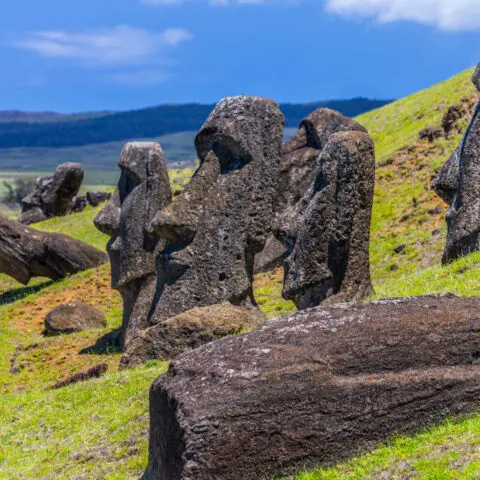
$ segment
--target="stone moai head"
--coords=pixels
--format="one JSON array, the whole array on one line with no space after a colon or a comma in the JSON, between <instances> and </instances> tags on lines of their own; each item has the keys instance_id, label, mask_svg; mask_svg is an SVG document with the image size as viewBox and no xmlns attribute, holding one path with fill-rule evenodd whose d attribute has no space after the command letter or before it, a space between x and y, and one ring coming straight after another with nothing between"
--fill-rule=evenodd
<instances>
[{"instance_id":1,"label":"stone moai head","mask_svg":"<svg viewBox=\"0 0 480 480\"><path fill-rule=\"evenodd\" d=\"M124 299L124 333L128 326L129 320L147 277L155 276L155 249L164 247L159 239L149 235L146 230L156 213L168 205L172 198L166 162L161 146L152 142L135 142L125 144L118 163L121 173L117 189L107 204L93 220L97 229L110 236L107 248L111 263L112 287L120 291ZM139 319L140 323L146 326L148 310L148 300L144 306L144 319Z\"/></svg>"},{"instance_id":2,"label":"stone moai head","mask_svg":"<svg viewBox=\"0 0 480 480\"><path fill-rule=\"evenodd\" d=\"M284 297L293 300L299 310L316 306L328 298L334 296L336 301L356 301L369 295L373 292L370 275L369 260L369 241L375 177L375 159L373 142L366 133L357 131L333 133L319 158L319 171L313 186L302 201L304 207L297 222L297 233L292 252L285 262Z\"/></svg>"},{"instance_id":3,"label":"stone moai head","mask_svg":"<svg viewBox=\"0 0 480 480\"><path fill-rule=\"evenodd\" d=\"M220 101L208 118L195 139L195 144L201 164L188 185L172 204L158 213L152 222L151 229L158 236L167 240L166 248L157 257L158 277L156 301L150 323L155 324L191 308L228 301L236 305L254 305L252 290L253 260L255 253L261 251L270 232L273 213L272 206L282 148L284 118L277 104L269 99L245 96L226 98Z\"/></svg>"},{"instance_id":4,"label":"stone moai head","mask_svg":"<svg viewBox=\"0 0 480 480\"><path fill-rule=\"evenodd\" d=\"M446 264L474 251L480 250L480 218L478 213L480 209L480 103L478 103L472 119L462 141L459 146L442 168L434 181L432 186L435 192L450 205L446 218L448 231L446 244L443 255L442 262ZM480 63L473 74L472 81L476 88L480 91Z\"/></svg>"}]
</instances>

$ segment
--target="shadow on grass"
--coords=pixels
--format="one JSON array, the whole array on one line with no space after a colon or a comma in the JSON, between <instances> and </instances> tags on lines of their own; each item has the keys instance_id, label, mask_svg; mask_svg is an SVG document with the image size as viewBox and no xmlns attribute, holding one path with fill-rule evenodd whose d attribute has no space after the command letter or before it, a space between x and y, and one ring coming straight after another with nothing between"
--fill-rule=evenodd
<instances>
[{"instance_id":1,"label":"shadow on grass","mask_svg":"<svg viewBox=\"0 0 480 480\"><path fill-rule=\"evenodd\" d=\"M80 352L81 355L106 355L120 353L121 351L121 328L112 331L104 335L98 339L94 345L83 349Z\"/></svg>"},{"instance_id":2,"label":"shadow on grass","mask_svg":"<svg viewBox=\"0 0 480 480\"><path fill-rule=\"evenodd\" d=\"M32 294L36 293L49 286L55 283L54 281L50 280L51 281L46 281L36 285L28 287L29 286L13 289L5 292L0 295L0 306L13 303L26 297Z\"/></svg>"}]
</instances>

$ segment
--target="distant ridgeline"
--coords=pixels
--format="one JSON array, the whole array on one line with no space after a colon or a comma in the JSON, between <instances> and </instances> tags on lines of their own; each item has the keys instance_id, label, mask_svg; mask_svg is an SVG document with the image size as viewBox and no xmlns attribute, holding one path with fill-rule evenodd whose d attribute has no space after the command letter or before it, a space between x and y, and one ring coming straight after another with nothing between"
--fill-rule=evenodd
<instances>
[{"instance_id":1,"label":"distant ridgeline","mask_svg":"<svg viewBox=\"0 0 480 480\"><path fill-rule=\"evenodd\" d=\"M214 105L184 104L182 105L165 105L137 110L114 113L106 112L98 112L70 115L61 115L47 112L35 114L20 112L0 112L0 149L35 147L75 147L102 143L145 138L153 138L168 134L187 131L197 131L214 107ZM338 100L301 104L282 104L281 109L286 119L285 127L297 127L303 118L319 107L328 107L352 117L380 107L391 102L361 98L356 98L349 100Z\"/></svg>"}]
</instances>

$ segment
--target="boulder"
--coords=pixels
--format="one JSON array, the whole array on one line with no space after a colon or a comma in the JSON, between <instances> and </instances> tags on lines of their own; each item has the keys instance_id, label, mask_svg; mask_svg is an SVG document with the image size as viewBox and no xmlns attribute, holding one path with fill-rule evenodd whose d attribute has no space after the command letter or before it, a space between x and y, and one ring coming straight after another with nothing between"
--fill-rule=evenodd
<instances>
[{"instance_id":1,"label":"boulder","mask_svg":"<svg viewBox=\"0 0 480 480\"><path fill-rule=\"evenodd\" d=\"M65 235L38 231L19 223L0 214L0 272L9 275L26 286L29 282L31 277L46 277L56 280L81 271L100 266L108 261L106 254L89 245Z\"/></svg>"},{"instance_id":2,"label":"boulder","mask_svg":"<svg viewBox=\"0 0 480 480\"><path fill-rule=\"evenodd\" d=\"M86 193L86 199L89 205L93 207L97 206L101 203L108 201L112 196L113 195L109 192L99 191L90 191Z\"/></svg>"},{"instance_id":3,"label":"boulder","mask_svg":"<svg viewBox=\"0 0 480 480\"><path fill-rule=\"evenodd\" d=\"M58 166L53 176L49 177L41 178L38 183L36 190L22 200L22 214L19 219L22 223L28 224L36 218L26 214L29 210L36 209L40 209L44 214L46 218L65 215L70 212L72 204L73 197L77 195L84 177L84 172L79 163L65 163Z\"/></svg>"},{"instance_id":4,"label":"boulder","mask_svg":"<svg viewBox=\"0 0 480 480\"><path fill-rule=\"evenodd\" d=\"M77 194L72 200L71 211L77 213L79 213L83 211L86 207L88 202L86 196L82 195L78 196Z\"/></svg>"},{"instance_id":5,"label":"boulder","mask_svg":"<svg viewBox=\"0 0 480 480\"><path fill-rule=\"evenodd\" d=\"M365 132L351 131L333 134L329 140L319 159L320 167L315 183L302 200L303 211L294 216L296 224L294 229L296 236L290 256L285 260L285 276L283 294L285 298L293 300L299 310L316 306L331 296L330 301L357 301L373 293L370 275L369 260L369 241L375 177L375 159L373 142Z\"/></svg>"},{"instance_id":6,"label":"boulder","mask_svg":"<svg viewBox=\"0 0 480 480\"><path fill-rule=\"evenodd\" d=\"M358 305L342 305L313 309L268 322L261 330L213 342L183 355L171 363L168 373L159 377L152 386L150 394L150 438L148 467L142 480L256 480L269 479L338 461L385 441L393 434L418 432L453 415L473 413L480 408L480 375L478 339L480 334L480 299L449 296L432 296L380 301Z\"/></svg>"},{"instance_id":7,"label":"boulder","mask_svg":"<svg viewBox=\"0 0 480 480\"><path fill-rule=\"evenodd\" d=\"M201 164L191 180L173 203L157 214L152 222L151 231L168 242L157 258L157 294L149 322L154 325L195 307L206 306L228 301L237 306L255 306L252 285L254 256L262 250L271 231L273 215L273 198L275 194L282 146L284 118L277 104L271 100L258 97L241 96L226 98L219 102L202 127L194 141Z\"/></svg>"},{"instance_id":8,"label":"boulder","mask_svg":"<svg viewBox=\"0 0 480 480\"><path fill-rule=\"evenodd\" d=\"M39 223L48 219L48 218L44 212L40 207L34 207L21 214L18 219L19 222L25 225L31 225L29 224Z\"/></svg>"},{"instance_id":9,"label":"boulder","mask_svg":"<svg viewBox=\"0 0 480 480\"><path fill-rule=\"evenodd\" d=\"M196 348L204 344L226 336L236 334L257 328L265 322L265 318L262 312L255 308L243 308L234 306L227 302L211 306L194 308L154 326L140 332L128 345L121 359L121 366L125 368L140 365L150 359L170 360L189 350Z\"/></svg>"},{"instance_id":10,"label":"boulder","mask_svg":"<svg viewBox=\"0 0 480 480\"><path fill-rule=\"evenodd\" d=\"M44 334L48 336L73 333L89 329L102 328L106 327L106 320L104 314L88 304L81 301L76 301L63 304L58 306L48 313L44 322Z\"/></svg>"},{"instance_id":11,"label":"boulder","mask_svg":"<svg viewBox=\"0 0 480 480\"><path fill-rule=\"evenodd\" d=\"M149 317L155 298L155 291L157 283L155 260L155 251L163 249L165 243L162 239L147 234L146 230L156 213L171 203L172 197L166 162L162 148L158 143L148 142L133 142L125 145L120 156L119 163L121 174L116 191L105 206L94 219L95 226L110 237L107 248L111 264L112 287L120 291L123 301L122 343L126 343L139 331L150 326Z\"/></svg>"}]
</instances>

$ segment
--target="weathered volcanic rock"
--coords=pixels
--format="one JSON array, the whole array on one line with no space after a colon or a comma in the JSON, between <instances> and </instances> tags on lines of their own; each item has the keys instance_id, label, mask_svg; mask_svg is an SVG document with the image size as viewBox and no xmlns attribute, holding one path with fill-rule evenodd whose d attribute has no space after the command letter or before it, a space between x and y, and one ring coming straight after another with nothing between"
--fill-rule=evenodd
<instances>
[{"instance_id":1,"label":"weathered volcanic rock","mask_svg":"<svg viewBox=\"0 0 480 480\"><path fill-rule=\"evenodd\" d=\"M99 378L107 372L108 368L107 364L103 363L95 366L85 371L83 371L59 382L50 388L51 390L63 388L77 383L89 380L95 378Z\"/></svg>"},{"instance_id":2,"label":"weathered volcanic rock","mask_svg":"<svg viewBox=\"0 0 480 480\"><path fill-rule=\"evenodd\" d=\"M458 155L459 170L457 191L446 218L448 228L447 241L442 260L446 264L472 252L480 249L480 103L479 103L462 142ZM473 78L474 84L478 87L479 68L477 68Z\"/></svg>"},{"instance_id":3,"label":"weathered volcanic rock","mask_svg":"<svg viewBox=\"0 0 480 480\"><path fill-rule=\"evenodd\" d=\"M64 304L58 306L48 313L44 322L44 335L53 335L68 334L85 330L98 328L102 328L106 326L106 320L104 315L99 311L85 302L77 301Z\"/></svg>"},{"instance_id":4,"label":"weathered volcanic rock","mask_svg":"<svg viewBox=\"0 0 480 480\"><path fill-rule=\"evenodd\" d=\"M79 195L81 196L76 195L72 200L71 209L72 212L79 213L83 211L86 207L88 202L85 195Z\"/></svg>"},{"instance_id":5,"label":"weathered volcanic rock","mask_svg":"<svg viewBox=\"0 0 480 480\"><path fill-rule=\"evenodd\" d=\"M106 205L96 217L94 223L99 230L111 237L107 247L111 263L112 287L119 290L122 295L124 307L122 331L123 343L127 343L137 332L150 326L149 315L154 301L157 282L155 271L155 250L164 248L164 240L146 234L146 228L157 213L169 204L172 198L166 162L162 148L159 144L151 142L133 142L125 145L119 160L121 174L117 189Z\"/></svg>"},{"instance_id":6,"label":"weathered volcanic rock","mask_svg":"<svg viewBox=\"0 0 480 480\"><path fill-rule=\"evenodd\" d=\"M287 253L290 253L296 234L296 221L298 204L314 182L320 167L319 156L331 136L338 132L355 131L366 132L365 128L355 121L333 110L322 108L317 110L302 120L299 130L295 136L284 144L278 177L277 192L274 201L274 211L276 218L273 232L284 245L282 250L273 236L269 238L266 247L267 251L261 253L254 272L264 271L269 266L274 268L281 265ZM275 251L277 256L273 257Z\"/></svg>"},{"instance_id":7,"label":"weathered volcanic rock","mask_svg":"<svg viewBox=\"0 0 480 480\"><path fill-rule=\"evenodd\" d=\"M84 177L84 172L79 163L65 163L58 166L53 176L40 179L39 183L36 190L22 200L22 214L19 219L20 222L25 224L32 223L33 218L26 213L33 209L40 209L44 214L46 218L65 215L70 212L73 197L78 193Z\"/></svg>"},{"instance_id":8,"label":"weathered volcanic rock","mask_svg":"<svg viewBox=\"0 0 480 480\"><path fill-rule=\"evenodd\" d=\"M480 406L480 375L478 339L480 334L480 299L448 296L433 296L313 309L269 322L261 330L216 341L185 354L171 364L169 372L155 380L150 393L150 459L143 480L252 480L271 479L280 471L285 473L336 461L378 444L396 432L410 433L424 429L452 415L477 411Z\"/></svg>"},{"instance_id":9,"label":"weathered volcanic rock","mask_svg":"<svg viewBox=\"0 0 480 480\"><path fill-rule=\"evenodd\" d=\"M25 285L29 282L30 278L35 276L46 277L56 280L75 273L102 265L108 261L106 254L82 242L65 235L40 232L0 215L0 272L7 274Z\"/></svg>"},{"instance_id":10,"label":"weathered volcanic rock","mask_svg":"<svg viewBox=\"0 0 480 480\"><path fill-rule=\"evenodd\" d=\"M357 301L371 294L373 290L370 277L369 260L369 240L375 176L375 159L373 142L365 132L343 132L332 135L320 158L320 168L314 186L303 201L306 206L301 215L297 215L297 237L291 254L285 263L284 297L293 300L299 309L315 306L331 296L335 296L335 301Z\"/></svg>"},{"instance_id":11,"label":"weathered volcanic rock","mask_svg":"<svg viewBox=\"0 0 480 480\"><path fill-rule=\"evenodd\" d=\"M21 214L19 217L19 222L23 224L28 225L41 222L47 220L48 218L44 212L40 207L34 207Z\"/></svg>"},{"instance_id":12,"label":"weathered volcanic rock","mask_svg":"<svg viewBox=\"0 0 480 480\"><path fill-rule=\"evenodd\" d=\"M275 194L282 146L283 128L283 116L277 104L267 98L241 96L223 99L209 116L195 139L195 144L201 165L185 189L171 205L159 213L152 222L152 229L159 237L167 239L167 245L157 258L158 276L157 296L150 322L156 324L196 306L205 306L228 301L238 306L255 306L252 289L252 280L255 254L261 251L271 230L273 215L273 198Z\"/></svg>"},{"instance_id":13,"label":"weathered volcanic rock","mask_svg":"<svg viewBox=\"0 0 480 480\"><path fill-rule=\"evenodd\" d=\"M454 201L457 192L459 179L459 159L462 147L462 143L461 143L440 170L432 184L432 188L438 196L440 196L444 201L450 205L452 205Z\"/></svg>"},{"instance_id":14,"label":"weathered volcanic rock","mask_svg":"<svg viewBox=\"0 0 480 480\"><path fill-rule=\"evenodd\" d=\"M142 364L150 359L170 360L189 350L196 348L204 344L223 337L258 328L266 321L262 312L255 308L243 308L234 306L227 302L214 305L194 308L154 326L140 332L128 345L122 357L121 362L121 367L130 367Z\"/></svg>"},{"instance_id":15,"label":"weathered volcanic rock","mask_svg":"<svg viewBox=\"0 0 480 480\"><path fill-rule=\"evenodd\" d=\"M279 267L282 267L288 252L286 247L274 235L270 235L267 240L263 250L255 256L254 267L254 272L255 274L263 272L267 272Z\"/></svg>"},{"instance_id":16,"label":"weathered volcanic rock","mask_svg":"<svg viewBox=\"0 0 480 480\"><path fill-rule=\"evenodd\" d=\"M86 199L89 205L93 207L97 206L101 203L108 201L112 196L112 194L108 192L96 191L90 191L86 193Z\"/></svg>"}]
</instances>

